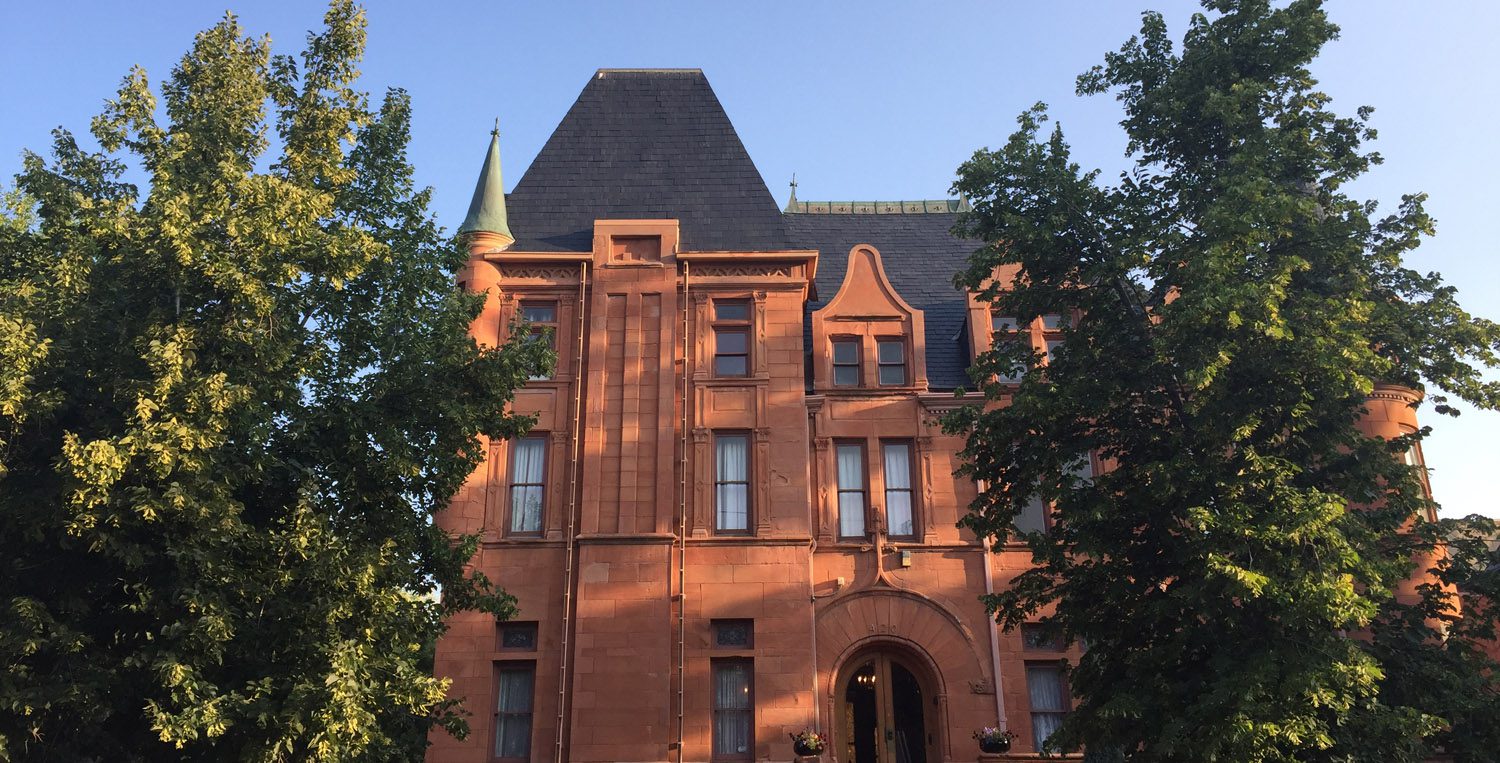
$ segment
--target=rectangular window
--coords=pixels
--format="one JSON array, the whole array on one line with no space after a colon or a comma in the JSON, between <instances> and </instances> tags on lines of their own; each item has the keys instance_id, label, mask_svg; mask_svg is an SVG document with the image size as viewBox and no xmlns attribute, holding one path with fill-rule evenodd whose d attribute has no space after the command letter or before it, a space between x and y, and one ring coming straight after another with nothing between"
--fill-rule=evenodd
<instances>
[{"instance_id":1,"label":"rectangular window","mask_svg":"<svg viewBox=\"0 0 1500 763\"><path fill-rule=\"evenodd\" d=\"M748 323L750 319L749 304L747 300L714 300L714 321L719 322L737 322Z\"/></svg>"},{"instance_id":2,"label":"rectangular window","mask_svg":"<svg viewBox=\"0 0 1500 763\"><path fill-rule=\"evenodd\" d=\"M1043 331L1060 331L1063 327L1063 316L1060 314L1043 314L1041 317Z\"/></svg>"},{"instance_id":3,"label":"rectangular window","mask_svg":"<svg viewBox=\"0 0 1500 763\"><path fill-rule=\"evenodd\" d=\"M495 733L494 758L504 761L529 761L532 723L532 706L534 683L534 665L530 663L502 663L497 666L497 699L494 720Z\"/></svg>"},{"instance_id":4,"label":"rectangular window","mask_svg":"<svg viewBox=\"0 0 1500 763\"><path fill-rule=\"evenodd\" d=\"M832 342L833 358L833 385L838 386L860 386L860 348L858 340L850 339L839 339Z\"/></svg>"},{"instance_id":5,"label":"rectangular window","mask_svg":"<svg viewBox=\"0 0 1500 763\"><path fill-rule=\"evenodd\" d=\"M866 493L864 468L865 450L861 443L843 443L836 446L837 492L839 534L840 538L863 538L865 534L865 497Z\"/></svg>"},{"instance_id":6,"label":"rectangular window","mask_svg":"<svg viewBox=\"0 0 1500 763\"><path fill-rule=\"evenodd\" d=\"M714 760L750 760L753 756L752 722L753 718L753 663L747 659L715 659L712 663L713 694L712 701L713 720L712 733L712 752Z\"/></svg>"},{"instance_id":7,"label":"rectangular window","mask_svg":"<svg viewBox=\"0 0 1500 763\"><path fill-rule=\"evenodd\" d=\"M715 300L713 304L714 364L714 375L721 377L740 377L749 375L750 319L750 308L748 300Z\"/></svg>"},{"instance_id":8,"label":"rectangular window","mask_svg":"<svg viewBox=\"0 0 1500 763\"><path fill-rule=\"evenodd\" d=\"M1091 456L1087 451L1079 454L1076 460L1067 466L1068 472L1076 481L1075 487L1084 487L1092 483L1095 473Z\"/></svg>"},{"instance_id":9,"label":"rectangular window","mask_svg":"<svg viewBox=\"0 0 1500 763\"><path fill-rule=\"evenodd\" d=\"M509 534L539 534L542 529L546 436L529 436L512 442Z\"/></svg>"},{"instance_id":10,"label":"rectangular window","mask_svg":"<svg viewBox=\"0 0 1500 763\"><path fill-rule=\"evenodd\" d=\"M536 651L538 623L534 621L529 622L506 622L498 624L498 648L503 651Z\"/></svg>"},{"instance_id":11,"label":"rectangular window","mask_svg":"<svg viewBox=\"0 0 1500 763\"><path fill-rule=\"evenodd\" d=\"M1045 741L1062 723L1068 709L1068 696L1062 668L1059 664L1039 664L1027 663L1026 668L1027 687L1029 694L1034 744L1038 750Z\"/></svg>"},{"instance_id":12,"label":"rectangular window","mask_svg":"<svg viewBox=\"0 0 1500 763\"><path fill-rule=\"evenodd\" d=\"M556 349L558 325L556 307L556 303L522 302L520 308L522 319L528 323L530 336L535 341L544 341L550 349ZM544 380L552 378L550 374L542 374L528 377L532 380Z\"/></svg>"},{"instance_id":13,"label":"rectangular window","mask_svg":"<svg viewBox=\"0 0 1500 763\"><path fill-rule=\"evenodd\" d=\"M714 638L714 647L722 649L750 649L753 645L753 619L716 619L711 622Z\"/></svg>"},{"instance_id":14,"label":"rectangular window","mask_svg":"<svg viewBox=\"0 0 1500 763\"><path fill-rule=\"evenodd\" d=\"M999 348L1004 343L1016 343L1029 344L1029 334L1023 333L1015 316L992 314L992 340L995 347ZM1013 367L997 375L998 380L1005 383L1019 383L1024 375L1025 368L1021 367Z\"/></svg>"},{"instance_id":15,"label":"rectangular window","mask_svg":"<svg viewBox=\"0 0 1500 763\"><path fill-rule=\"evenodd\" d=\"M1059 339L1047 339L1045 343L1046 360L1049 365L1055 361L1057 351L1063 344L1063 340Z\"/></svg>"},{"instance_id":16,"label":"rectangular window","mask_svg":"<svg viewBox=\"0 0 1500 763\"><path fill-rule=\"evenodd\" d=\"M502 622L495 629L499 634L499 650L510 652L537 652L537 621L530 622Z\"/></svg>"},{"instance_id":17,"label":"rectangular window","mask_svg":"<svg viewBox=\"0 0 1500 763\"><path fill-rule=\"evenodd\" d=\"M1062 651L1062 641L1057 627L1049 623L1023 623L1020 627L1023 649L1027 651Z\"/></svg>"},{"instance_id":18,"label":"rectangular window","mask_svg":"<svg viewBox=\"0 0 1500 763\"><path fill-rule=\"evenodd\" d=\"M887 442L882 445L884 467L885 497L888 535L893 538L915 539L916 535L914 521L912 479L911 447L909 442Z\"/></svg>"},{"instance_id":19,"label":"rectangular window","mask_svg":"<svg viewBox=\"0 0 1500 763\"><path fill-rule=\"evenodd\" d=\"M715 437L716 460L715 477L715 532L723 534L746 534L749 528L749 467L748 436L741 434L720 434Z\"/></svg>"},{"instance_id":20,"label":"rectangular window","mask_svg":"<svg viewBox=\"0 0 1500 763\"><path fill-rule=\"evenodd\" d=\"M905 341L898 339L883 339L877 341L878 371L879 384L886 386L900 386L908 383L905 355Z\"/></svg>"},{"instance_id":21,"label":"rectangular window","mask_svg":"<svg viewBox=\"0 0 1500 763\"><path fill-rule=\"evenodd\" d=\"M1047 528L1047 506L1039 497L1033 496L1022 511L1013 522L1015 529L1021 532L1045 532Z\"/></svg>"}]
</instances>

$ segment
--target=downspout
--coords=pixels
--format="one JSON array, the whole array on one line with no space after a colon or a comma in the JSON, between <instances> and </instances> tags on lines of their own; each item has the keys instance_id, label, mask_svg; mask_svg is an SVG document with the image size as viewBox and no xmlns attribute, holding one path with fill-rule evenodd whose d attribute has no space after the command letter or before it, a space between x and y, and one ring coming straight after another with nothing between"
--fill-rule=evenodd
<instances>
[{"instance_id":1,"label":"downspout","mask_svg":"<svg viewBox=\"0 0 1500 763\"><path fill-rule=\"evenodd\" d=\"M562 638L559 677L558 707L554 763L563 763L566 705L569 682L568 670L571 651L570 631L573 602L573 579L578 491L578 474L581 467L580 440L581 402L585 378L583 366L586 321L588 264L581 261L579 275L580 280L578 302L577 350L574 368L574 394L571 430L569 485L568 522L565 537Z\"/></svg>"},{"instance_id":2,"label":"downspout","mask_svg":"<svg viewBox=\"0 0 1500 763\"><path fill-rule=\"evenodd\" d=\"M811 667L812 703L814 714L813 729L827 738L827 734L821 727L821 702L819 697L817 634L817 596L814 589L815 582L815 555L817 548L816 533L809 539L808 556L808 572L810 603L809 610Z\"/></svg>"},{"instance_id":3,"label":"downspout","mask_svg":"<svg viewBox=\"0 0 1500 763\"><path fill-rule=\"evenodd\" d=\"M691 311L690 288L690 262L683 261L683 346L681 436L682 456L680 466L679 495L679 524L678 539L679 543L678 576L678 651L679 657L677 699L677 762L682 763L684 758L685 664L685 624L686 594L685 583L687 520L686 507L688 486L689 446L688 427L690 402L689 377L690 360L692 347L689 336Z\"/></svg>"},{"instance_id":4,"label":"downspout","mask_svg":"<svg viewBox=\"0 0 1500 763\"><path fill-rule=\"evenodd\" d=\"M1000 667L999 638L996 624L986 608L987 631L989 636L997 718L998 723L1004 728L1008 729L1003 693L1003 685ZM981 538L984 563L985 590L987 597L994 594L992 562L994 535ZM980 492L984 492L985 487L983 482L979 483Z\"/></svg>"}]
</instances>

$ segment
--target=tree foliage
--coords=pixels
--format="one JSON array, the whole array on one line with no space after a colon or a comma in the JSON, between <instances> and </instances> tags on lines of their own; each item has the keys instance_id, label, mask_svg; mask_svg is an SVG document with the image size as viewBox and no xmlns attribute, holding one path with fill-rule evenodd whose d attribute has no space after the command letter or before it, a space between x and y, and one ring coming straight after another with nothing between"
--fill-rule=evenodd
<instances>
[{"instance_id":1,"label":"tree foliage","mask_svg":"<svg viewBox=\"0 0 1500 763\"><path fill-rule=\"evenodd\" d=\"M466 255L437 228L405 156L412 104L399 89L374 106L355 86L366 33L362 10L336 0L299 57L272 55L268 39L247 38L232 15L198 36L156 95L143 70L133 70L90 129L104 151L90 152L59 128L50 160L28 153L0 225L0 543L0 758L71 760L348 760L410 757L431 721L462 733L461 713L421 662L445 615L461 608L509 614L514 601L465 567L476 540L450 538L430 522L481 459L480 435L506 438L530 423L504 413L511 391L550 360L540 343L482 349L466 333L482 299L456 292L453 280ZM145 193L125 179L133 166L148 181Z\"/></svg>"},{"instance_id":2,"label":"tree foliage","mask_svg":"<svg viewBox=\"0 0 1500 763\"><path fill-rule=\"evenodd\" d=\"M1348 195L1344 187L1380 161L1362 145L1375 137L1365 108L1352 118L1336 115L1307 67L1337 31L1317 1L1206 0L1177 46L1160 15L1146 12L1140 33L1078 80L1079 94L1114 93L1122 105L1133 168L1110 186L1072 161L1060 127L1044 135L1045 107L1028 110L1003 148L979 151L961 168L955 188L973 203L958 232L986 242L959 281L1023 324L1043 314L1074 315L1061 346L1046 363L1021 343L1002 342L978 362L975 377L991 403L952 414L946 425L968 436L965 471L986 486L963 521L981 535L1016 536L1013 520L1036 496L1054 505L1050 533L1023 533L1036 565L986 601L1007 629L1040 617L1087 646L1069 681L1078 703L1048 747L1114 752L1142 761L1417 760L1440 746L1475 761L1492 752L1500 717L1491 663L1476 646L1493 627L1476 523L1430 523L1421 474L1400 458L1426 431L1388 441L1364 436L1355 424L1377 382L1419 390L1444 413L1447 394L1489 409L1500 407L1500 384L1483 379L1482 368L1496 366L1500 326L1466 314L1438 275L1409 270L1402 261L1434 228L1420 195L1407 195L1390 215ZM1439 559L1419 597L1394 595L1416 559ZM1110 468L1092 479L1069 468L1090 451ZM1475 616L1459 620L1451 590L1462 583ZM1016 389L995 382L1012 371L1024 374ZM1451 556L1436 553L1451 535Z\"/></svg>"}]
</instances>

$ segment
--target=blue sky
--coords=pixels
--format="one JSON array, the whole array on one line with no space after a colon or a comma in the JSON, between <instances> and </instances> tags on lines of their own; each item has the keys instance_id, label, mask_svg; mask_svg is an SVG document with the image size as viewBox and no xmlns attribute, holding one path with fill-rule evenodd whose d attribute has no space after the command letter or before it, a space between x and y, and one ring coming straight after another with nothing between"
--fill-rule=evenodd
<instances>
[{"instance_id":1,"label":"blue sky","mask_svg":"<svg viewBox=\"0 0 1500 763\"><path fill-rule=\"evenodd\" d=\"M494 118L501 118L507 181L512 186L597 67L696 67L704 69L774 195L784 202L793 171L803 199L895 199L946 197L956 167L978 147L1003 143L1019 110L1045 100L1065 128L1080 163L1114 173L1125 166L1118 107L1111 98L1075 98L1073 79L1136 31L1140 9L1161 10L1178 37L1196 3L1173 0L1006 2L719 3L715 2L391 2L368 3L370 33L362 87L375 94L397 85L412 93L415 114L410 154L420 182L434 187L434 213L449 229L461 222ZM1353 187L1354 194L1393 206L1404 192L1426 191L1440 231L1411 259L1414 268L1442 271L1471 312L1500 320L1500 262L1492 222L1500 143L1493 138L1500 109L1500 48L1493 44L1500 2L1332 0L1327 8L1344 33L1315 64L1314 71L1343 113L1371 104L1386 164ZM159 82L201 29L220 18L224 4L177 0L146 3L0 2L0 178L17 172L21 149L44 150L58 124L81 134L131 65L140 64ZM1445 514L1500 514L1492 483L1500 413L1467 411L1457 421L1423 413L1435 432L1424 448ZM277 52L295 53L324 10L317 2L238 2L233 7L248 31L272 36Z\"/></svg>"}]
</instances>

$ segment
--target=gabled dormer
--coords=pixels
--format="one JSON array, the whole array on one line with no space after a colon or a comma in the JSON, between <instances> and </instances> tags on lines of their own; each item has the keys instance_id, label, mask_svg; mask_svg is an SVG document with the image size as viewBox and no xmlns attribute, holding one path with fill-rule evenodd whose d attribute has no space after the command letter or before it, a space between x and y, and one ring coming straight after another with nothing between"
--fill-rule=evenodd
<instances>
[{"instance_id":1,"label":"gabled dormer","mask_svg":"<svg viewBox=\"0 0 1500 763\"><path fill-rule=\"evenodd\" d=\"M812 354L815 392L841 392L926 391L927 385L924 315L901 298L887 277L878 250L868 244L858 244L850 252L843 282L836 296L812 315Z\"/></svg>"}]
</instances>

